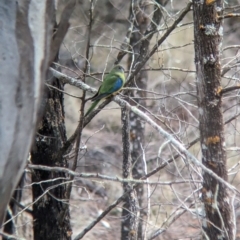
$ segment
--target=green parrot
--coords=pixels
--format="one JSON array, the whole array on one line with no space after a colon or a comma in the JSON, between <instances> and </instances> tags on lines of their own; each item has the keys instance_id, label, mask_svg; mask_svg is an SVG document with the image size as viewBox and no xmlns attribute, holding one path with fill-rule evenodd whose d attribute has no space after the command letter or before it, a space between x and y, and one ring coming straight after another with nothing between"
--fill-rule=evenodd
<instances>
[{"instance_id":1,"label":"green parrot","mask_svg":"<svg viewBox=\"0 0 240 240\"><path fill-rule=\"evenodd\" d=\"M93 102L89 109L88 110L85 115L85 118L91 111L95 110L94 109L100 101L101 100L109 97L114 95L120 91L124 85L125 84L125 80L124 69L122 66L118 65L116 65L110 72L110 73L105 76L103 81L98 91L91 99Z\"/></svg>"}]
</instances>

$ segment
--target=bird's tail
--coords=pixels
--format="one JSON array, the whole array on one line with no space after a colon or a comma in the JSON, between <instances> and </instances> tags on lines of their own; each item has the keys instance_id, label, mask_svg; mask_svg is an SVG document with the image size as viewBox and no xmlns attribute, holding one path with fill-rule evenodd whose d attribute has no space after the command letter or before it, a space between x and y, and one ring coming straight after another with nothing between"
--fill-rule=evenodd
<instances>
[{"instance_id":1,"label":"bird's tail","mask_svg":"<svg viewBox=\"0 0 240 240\"><path fill-rule=\"evenodd\" d=\"M100 101L101 99L98 100L93 102L87 111L84 117L85 117L91 112L92 112L97 105Z\"/></svg>"}]
</instances>

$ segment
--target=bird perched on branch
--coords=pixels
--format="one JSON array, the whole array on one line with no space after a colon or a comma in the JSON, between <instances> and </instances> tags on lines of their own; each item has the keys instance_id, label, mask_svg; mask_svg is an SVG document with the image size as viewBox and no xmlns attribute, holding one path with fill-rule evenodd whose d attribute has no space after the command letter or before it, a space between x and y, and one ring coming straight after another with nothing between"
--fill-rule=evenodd
<instances>
[{"instance_id":1,"label":"bird perched on branch","mask_svg":"<svg viewBox=\"0 0 240 240\"><path fill-rule=\"evenodd\" d=\"M97 93L91 98L92 104L88 110L85 115L85 117L91 112L92 112L97 105L100 101L100 100L105 99L116 94L117 93L121 90L125 83L125 79L124 70L123 66L117 65L110 71L110 73L105 76L103 81Z\"/></svg>"}]
</instances>

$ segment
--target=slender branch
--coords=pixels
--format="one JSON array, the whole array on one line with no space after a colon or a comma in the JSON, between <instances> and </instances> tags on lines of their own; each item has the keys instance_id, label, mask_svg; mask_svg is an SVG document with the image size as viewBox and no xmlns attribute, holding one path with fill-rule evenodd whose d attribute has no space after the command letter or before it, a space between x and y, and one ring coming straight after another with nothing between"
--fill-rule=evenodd
<instances>
[{"instance_id":1,"label":"slender branch","mask_svg":"<svg viewBox=\"0 0 240 240\"><path fill-rule=\"evenodd\" d=\"M51 197L53 197L59 201L62 200L62 202L67 204L68 203L64 200L55 198L55 197L49 192L53 189L62 185L67 184L67 182L62 182L62 183L54 185L51 186L44 190L42 194L40 195L32 202L27 206L20 211L14 216L10 219L8 221L4 222L3 226L5 225L14 219L22 214L22 213L35 204L46 195L49 194L50 194ZM1 237L1 233L0 235Z\"/></svg>"},{"instance_id":2,"label":"slender branch","mask_svg":"<svg viewBox=\"0 0 240 240\"><path fill-rule=\"evenodd\" d=\"M83 125L84 121L84 111L85 101L86 91L83 91L82 98L82 102L80 110L79 129L77 136L76 142L75 157L72 169L74 172L76 169L78 160L80 145L82 134ZM93 13L93 0L91 0L90 3L89 15L88 34L86 46L86 54L85 59L86 57L84 73L85 72L89 72L88 69L90 69L89 62L90 44L91 37L91 33L93 18L92 19ZM85 82L85 74L82 80L83 82L84 84Z\"/></svg>"},{"instance_id":3,"label":"slender branch","mask_svg":"<svg viewBox=\"0 0 240 240\"><path fill-rule=\"evenodd\" d=\"M147 238L147 234L148 224L150 218L151 208L151 202L150 204L151 197L151 193L150 184L148 184L150 179L146 178L147 186L147 203L146 220L146 225L144 233L144 240L148 239ZM142 161L143 166L143 170L146 177L148 171L147 169L147 165L145 153L144 149L141 143L141 147L143 154L142 152L143 156Z\"/></svg>"},{"instance_id":4,"label":"slender branch","mask_svg":"<svg viewBox=\"0 0 240 240\"><path fill-rule=\"evenodd\" d=\"M72 167L73 172L74 171L76 170L79 156L80 146L82 136L82 132L84 120L84 111L85 103L86 91L83 91L82 94L82 102L80 108L79 125L77 129L78 130L76 133L76 138L75 155ZM86 57L85 66L84 72L89 72L88 69L90 69L90 66L88 66L89 62L89 57L91 33L92 24L93 18L92 20L93 8L93 0L90 1L89 17L88 34L86 46L86 52L85 59ZM70 197L72 189L72 185L74 177L75 176L71 176L70 178L70 182L67 187L66 192L66 198L70 200ZM65 211L64 211L62 219L64 219L64 215L66 214L67 206L68 205L65 205L66 207ZM85 82L86 74L85 76L84 74L82 81L84 84ZM63 154L64 154L62 151L60 152Z\"/></svg>"},{"instance_id":5,"label":"slender branch","mask_svg":"<svg viewBox=\"0 0 240 240\"><path fill-rule=\"evenodd\" d=\"M14 201L15 204L22 209L24 209L24 211L32 215L33 212L31 212L33 211L27 208L25 207L27 206L25 206L20 203L14 198L12 196L11 200Z\"/></svg>"},{"instance_id":6,"label":"slender branch","mask_svg":"<svg viewBox=\"0 0 240 240\"><path fill-rule=\"evenodd\" d=\"M240 13L229 13L227 14L222 16L218 16L218 20L220 20L228 18L236 17L240 17Z\"/></svg>"},{"instance_id":7,"label":"slender branch","mask_svg":"<svg viewBox=\"0 0 240 240\"><path fill-rule=\"evenodd\" d=\"M49 65L53 62L56 57L58 53L63 40L65 36L70 25L69 20L71 16L75 6L76 2L76 0L69 0L64 9L61 15L61 18L59 23L57 27L57 30L53 38L53 40L51 46L51 53L49 61Z\"/></svg>"},{"instance_id":8,"label":"slender branch","mask_svg":"<svg viewBox=\"0 0 240 240\"><path fill-rule=\"evenodd\" d=\"M147 239L150 240L154 239L167 230L167 228L169 228L172 223L173 223L187 211L187 208L183 208L183 207L184 206L180 205L164 222L161 227L162 228L160 228L153 233L152 232L151 236ZM195 203L191 203L188 208L189 208L195 205L193 204ZM185 199L184 203L186 201Z\"/></svg>"},{"instance_id":9,"label":"slender branch","mask_svg":"<svg viewBox=\"0 0 240 240\"><path fill-rule=\"evenodd\" d=\"M99 222L113 209L120 203L124 200L124 198L128 195L131 190L127 191L129 192L126 192L112 204L107 207L97 218L93 221L80 233L74 238L74 240L78 240L83 238L86 233L88 232Z\"/></svg>"},{"instance_id":10,"label":"slender branch","mask_svg":"<svg viewBox=\"0 0 240 240\"><path fill-rule=\"evenodd\" d=\"M83 97L78 97L68 93L67 92L60 89L56 87L55 87L52 85L45 83L46 86L50 88L54 89L66 95L70 96L74 98L80 99Z\"/></svg>"},{"instance_id":11,"label":"slender branch","mask_svg":"<svg viewBox=\"0 0 240 240\"><path fill-rule=\"evenodd\" d=\"M55 77L60 80L64 83L67 83L71 85L81 89L85 91L91 92L92 93L96 93L97 90L93 88L81 81L75 78L71 77L68 76L50 67L49 69L53 75Z\"/></svg>"},{"instance_id":12,"label":"slender branch","mask_svg":"<svg viewBox=\"0 0 240 240\"><path fill-rule=\"evenodd\" d=\"M236 5L232 6L226 7L225 8L226 11L232 10L236 11L240 9L240 5Z\"/></svg>"},{"instance_id":13,"label":"slender branch","mask_svg":"<svg viewBox=\"0 0 240 240\"><path fill-rule=\"evenodd\" d=\"M228 46L224 48L223 48L222 52L223 51L234 48L240 48L240 45L231 45L229 46Z\"/></svg>"},{"instance_id":14,"label":"slender branch","mask_svg":"<svg viewBox=\"0 0 240 240\"><path fill-rule=\"evenodd\" d=\"M99 179L116 182L134 184L140 184L159 185L169 185L178 184L189 183L190 179L188 179L181 181L169 181L171 182L163 181L165 182L143 180L141 179L136 179L115 177L105 175L97 173L96 174L92 173L79 173L74 171L67 168L61 167L50 167L42 165L38 165L28 164L27 168L28 167L30 169L47 171L54 172L63 172L68 174L71 176L80 178L95 179Z\"/></svg>"},{"instance_id":15,"label":"slender branch","mask_svg":"<svg viewBox=\"0 0 240 240\"><path fill-rule=\"evenodd\" d=\"M240 88L240 86L231 86L233 87L229 87L222 89L221 94L225 94L232 91L237 90L239 90Z\"/></svg>"}]
</instances>

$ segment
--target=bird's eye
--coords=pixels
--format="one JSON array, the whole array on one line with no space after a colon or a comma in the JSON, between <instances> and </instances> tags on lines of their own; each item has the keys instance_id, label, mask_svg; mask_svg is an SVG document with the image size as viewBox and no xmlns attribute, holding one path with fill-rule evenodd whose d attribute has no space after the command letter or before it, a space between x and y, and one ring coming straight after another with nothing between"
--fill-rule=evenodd
<instances>
[{"instance_id":1,"label":"bird's eye","mask_svg":"<svg viewBox=\"0 0 240 240\"><path fill-rule=\"evenodd\" d=\"M124 71L123 67L119 66L118 68L119 70Z\"/></svg>"}]
</instances>

